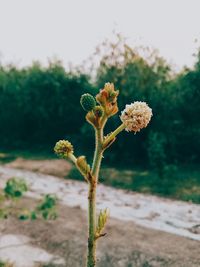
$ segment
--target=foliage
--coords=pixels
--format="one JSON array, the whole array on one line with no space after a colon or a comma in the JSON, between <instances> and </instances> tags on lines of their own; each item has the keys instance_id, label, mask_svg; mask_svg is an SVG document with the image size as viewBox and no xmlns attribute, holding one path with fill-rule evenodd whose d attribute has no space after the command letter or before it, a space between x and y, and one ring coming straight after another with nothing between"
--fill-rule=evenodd
<instances>
[{"instance_id":1,"label":"foliage","mask_svg":"<svg viewBox=\"0 0 200 267\"><path fill-rule=\"evenodd\" d=\"M165 148L165 137L156 132L152 132L154 131L150 132L148 140L148 150L149 162L151 166L155 169L160 179L163 178L166 161Z\"/></svg>"},{"instance_id":2,"label":"foliage","mask_svg":"<svg viewBox=\"0 0 200 267\"><path fill-rule=\"evenodd\" d=\"M56 219L57 217L56 208L57 200L55 196L47 194L48 195L45 195L43 200L42 201L37 207L37 213L35 214L41 214L44 219ZM33 217L33 214L32 215Z\"/></svg>"},{"instance_id":3,"label":"foliage","mask_svg":"<svg viewBox=\"0 0 200 267\"><path fill-rule=\"evenodd\" d=\"M27 220L29 219L34 220L38 218L42 218L46 220L56 219L57 217L57 213L56 209L57 205L57 198L53 195L48 194L44 196L44 197L38 205L32 210L26 210L28 209L21 210L17 210L17 212L15 208L16 206L16 200L20 199L23 195L28 189L28 187L24 179L21 179L13 177L8 180L4 188L0 194L0 219L4 219L8 218L9 215L17 215L17 217L21 220Z\"/></svg>"},{"instance_id":4,"label":"foliage","mask_svg":"<svg viewBox=\"0 0 200 267\"><path fill-rule=\"evenodd\" d=\"M13 177L14 178L10 178L6 183L6 185L4 189L4 192L7 197L16 198L20 198L23 194L23 193L27 191L28 189L26 182L22 179L17 178Z\"/></svg>"},{"instance_id":5,"label":"foliage","mask_svg":"<svg viewBox=\"0 0 200 267\"><path fill-rule=\"evenodd\" d=\"M35 220L39 218L42 218L46 220L53 220L57 218L57 213L56 209L57 205L57 200L55 196L53 195L48 194L44 196L45 197L41 200L40 204L38 204L36 208L30 211L29 210L25 210L20 214L18 218L21 220L29 220L27 219Z\"/></svg>"},{"instance_id":6,"label":"foliage","mask_svg":"<svg viewBox=\"0 0 200 267\"><path fill-rule=\"evenodd\" d=\"M83 92L92 90L90 85L86 76L67 73L59 62L49 64L48 68L41 67L39 63L35 63L30 67L22 69L18 69L14 66L0 67L0 122L2 126L0 134L0 145L5 148L24 147L34 148L35 147L48 147L59 138L63 137L67 134L78 132L83 122L81 115L82 111L79 107L79 95ZM74 105L78 106L72 117L71 115Z\"/></svg>"},{"instance_id":7,"label":"foliage","mask_svg":"<svg viewBox=\"0 0 200 267\"><path fill-rule=\"evenodd\" d=\"M60 62L50 62L48 67L43 67L36 61L32 66L20 69L12 65L0 67L0 124L2 125L0 133L0 149L28 148L37 151L48 152L56 140L70 137L70 141L75 144L80 143L79 150L86 149L86 156L92 157L93 147L91 142L92 132L90 127L84 121L79 103L79 96L86 92L92 95L96 94L96 88L102 87L105 82L112 81L120 92L119 107L120 111L124 109L125 104L138 100L146 101L153 108L153 119L151 125L140 134L126 138L126 132L118 137L120 141L113 145L110 155L105 155L107 163L128 166L139 164L145 167L152 164L149 160L149 144L152 134L157 133L165 139L164 151L166 164L182 164L186 163L199 164L200 154L200 122L199 118L200 110L200 52L196 56L196 63L193 68L184 70L177 74L173 72L170 66L164 59L160 57L157 51L142 47L136 48L130 47L122 37L118 36L115 42L106 41L97 50L97 55L100 59L100 63L96 71L96 75L92 77L80 72L66 72L64 68ZM118 116L111 118L111 124L105 128L107 132L112 131L119 122ZM83 134L87 137L83 143L81 138ZM123 163L119 158L124 157Z\"/></svg>"}]
</instances>

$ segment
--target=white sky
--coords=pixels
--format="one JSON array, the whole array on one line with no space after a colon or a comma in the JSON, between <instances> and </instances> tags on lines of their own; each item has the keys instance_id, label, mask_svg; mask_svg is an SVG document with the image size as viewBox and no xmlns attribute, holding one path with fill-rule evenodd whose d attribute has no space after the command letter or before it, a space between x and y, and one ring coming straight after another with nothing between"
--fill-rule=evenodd
<instances>
[{"instance_id":1,"label":"white sky","mask_svg":"<svg viewBox=\"0 0 200 267\"><path fill-rule=\"evenodd\" d=\"M77 64L88 58L94 51L96 46L106 38L111 38L113 29L127 37L130 45L138 44L152 46L159 49L161 55L181 69L182 65L192 66L194 59L192 55L200 44L200 0L0 0L0 62L12 62L16 63L20 66L28 65L34 60L39 60L45 64L48 58L56 56L63 61L66 66L68 62ZM195 43L195 39L199 40Z\"/></svg>"}]
</instances>

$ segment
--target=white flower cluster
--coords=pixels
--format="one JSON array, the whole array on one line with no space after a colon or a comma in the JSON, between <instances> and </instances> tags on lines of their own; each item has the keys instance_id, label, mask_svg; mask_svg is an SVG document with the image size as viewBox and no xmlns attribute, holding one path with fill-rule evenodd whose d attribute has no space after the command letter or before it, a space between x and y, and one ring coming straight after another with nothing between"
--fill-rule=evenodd
<instances>
[{"instance_id":1,"label":"white flower cluster","mask_svg":"<svg viewBox=\"0 0 200 267\"><path fill-rule=\"evenodd\" d=\"M126 127L125 129L128 131L139 132L141 129L146 127L150 121L153 114L152 113L152 109L145 103L147 102L136 101L136 102L129 104L131 105L126 105L125 109L123 110L121 115L120 118Z\"/></svg>"}]
</instances>

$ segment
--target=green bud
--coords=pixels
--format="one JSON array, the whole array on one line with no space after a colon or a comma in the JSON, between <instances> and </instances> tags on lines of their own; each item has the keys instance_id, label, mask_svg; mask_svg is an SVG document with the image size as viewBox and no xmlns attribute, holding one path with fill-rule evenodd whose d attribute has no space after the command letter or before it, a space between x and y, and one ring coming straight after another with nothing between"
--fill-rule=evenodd
<instances>
[{"instance_id":1,"label":"green bud","mask_svg":"<svg viewBox=\"0 0 200 267\"><path fill-rule=\"evenodd\" d=\"M91 95L87 93L85 95L84 93L81 97L80 101L81 105L85 111L88 111L86 112L93 110L96 105L96 103L95 98Z\"/></svg>"},{"instance_id":2,"label":"green bud","mask_svg":"<svg viewBox=\"0 0 200 267\"><path fill-rule=\"evenodd\" d=\"M65 140L61 140L57 142L54 148L55 153L60 157L63 158L67 158L69 154L69 153L73 153L73 148L72 144L69 141Z\"/></svg>"},{"instance_id":3,"label":"green bud","mask_svg":"<svg viewBox=\"0 0 200 267\"><path fill-rule=\"evenodd\" d=\"M90 167L87 163L85 156L81 156L77 158L76 165L80 172L81 172L83 176L87 177L90 171Z\"/></svg>"},{"instance_id":4,"label":"green bud","mask_svg":"<svg viewBox=\"0 0 200 267\"><path fill-rule=\"evenodd\" d=\"M99 237L99 234L100 236L104 228L108 218L109 214L109 211L106 207L106 209L102 211L101 209L98 219L98 222L96 230L96 236Z\"/></svg>"}]
</instances>

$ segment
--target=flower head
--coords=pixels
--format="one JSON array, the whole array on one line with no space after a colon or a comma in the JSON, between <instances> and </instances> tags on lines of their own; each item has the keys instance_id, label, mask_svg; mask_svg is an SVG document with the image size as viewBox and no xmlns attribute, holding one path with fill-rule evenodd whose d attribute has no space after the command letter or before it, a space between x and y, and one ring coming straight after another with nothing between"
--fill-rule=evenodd
<instances>
[{"instance_id":1,"label":"flower head","mask_svg":"<svg viewBox=\"0 0 200 267\"><path fill-rule=\"evenodd\" d=\"M71 143L69 141L65 140L61 140L57 142L54 148L55 153L60 157L63 158L67 158L71 152L72 155L73 153L73 147Z\"/></svg>"},{"instance_id":2,"label":"flower head","mask_svg":"<svg viewBox=\"0 0 200 267\"><path fill-rule=\"evenodd\" d=\"M141 129L146 127L150 121L152 116L152 109L145 103L147 102L136 101L136 102L129 104L131 105L126 105L125 109L123 110L121 115L120 118L126 127L125 129L128 131L139 132Z\"/></svg>"}]
</instances>

